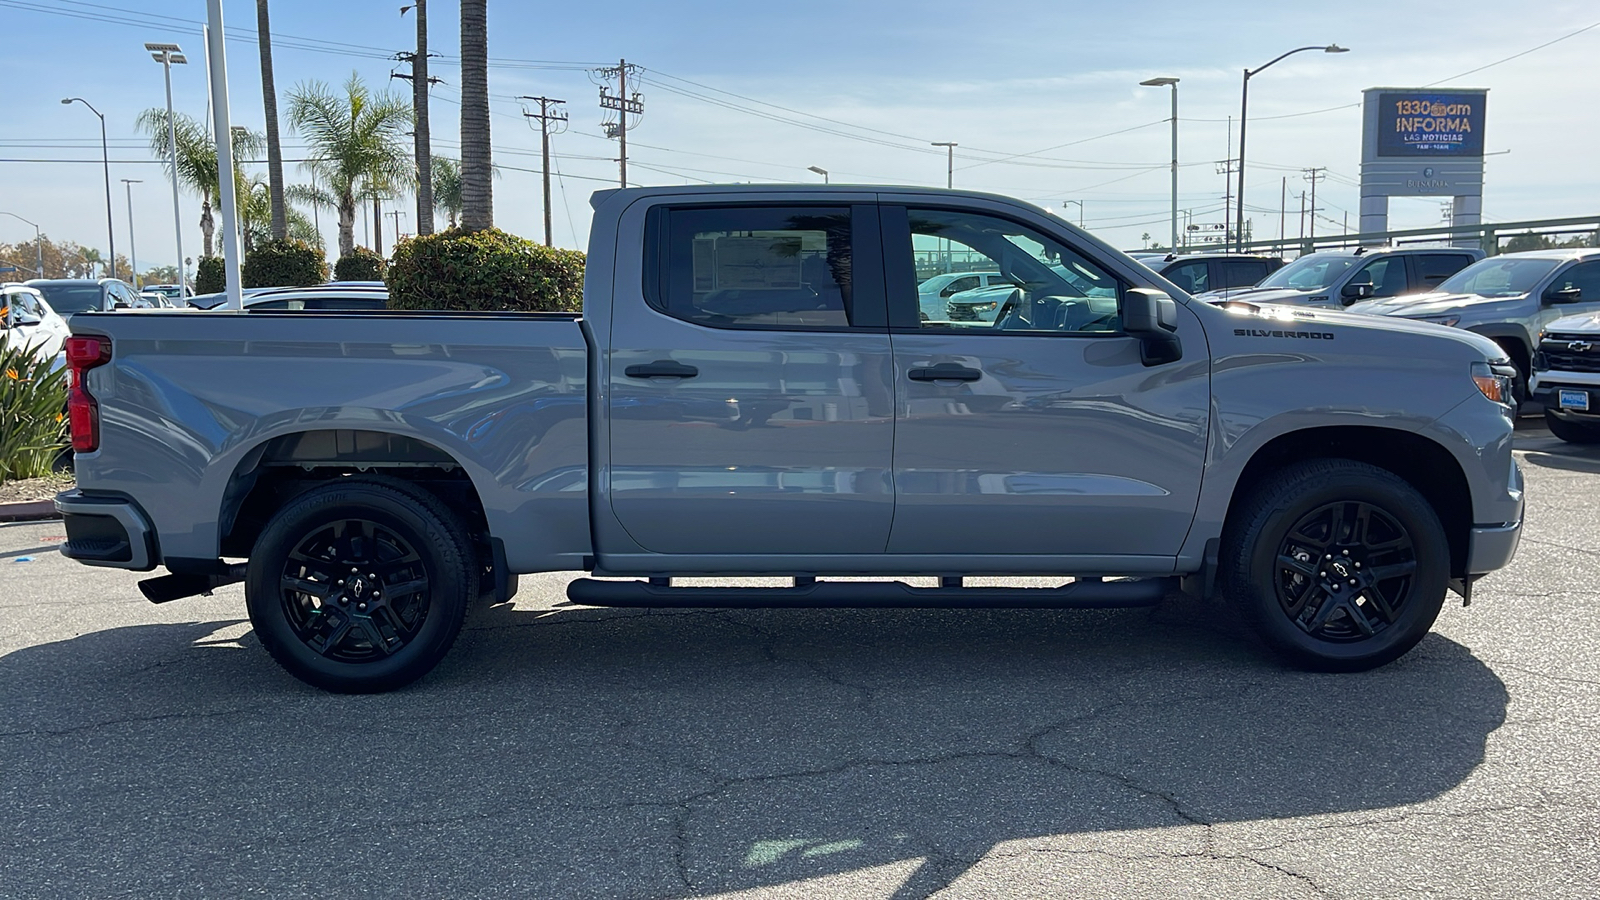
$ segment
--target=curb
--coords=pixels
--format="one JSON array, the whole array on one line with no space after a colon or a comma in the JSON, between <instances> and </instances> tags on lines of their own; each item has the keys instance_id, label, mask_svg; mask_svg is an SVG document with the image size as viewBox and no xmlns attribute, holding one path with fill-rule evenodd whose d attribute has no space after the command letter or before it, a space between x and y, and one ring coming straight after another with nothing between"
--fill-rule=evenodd
<instances>
[{"instance_id":1,"label":"curb","mask_svg":"<svg viewBox=\"0 0 1600 900\"><path fill-rule=\"evenodd\" d=\"M19 502L0 503L0 522L17 522L34 520L57 519L61 517L56 508L53 500L39 500Z\"/></svg>"}]
</instances>

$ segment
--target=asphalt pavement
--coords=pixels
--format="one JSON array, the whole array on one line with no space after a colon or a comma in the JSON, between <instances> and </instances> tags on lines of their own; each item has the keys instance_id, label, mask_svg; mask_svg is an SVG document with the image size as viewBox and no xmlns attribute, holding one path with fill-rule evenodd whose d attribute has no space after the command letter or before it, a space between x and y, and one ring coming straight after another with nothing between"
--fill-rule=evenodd
<instances>
[{"instance_id":1,"label":"asphalt pavement","mask_svg":"<svg viewBox=\"0 0 1600 900\"><path fill-rule=\"evenodd\" d=\"M1600 449L1565 446L1529 419L1518 435L1530 498L1525 537L1513 566L1480 582L1468 609L1452 597L1430 637L1400 662L1364 675L1317 675L1288 670L1266 657L1222 606L1188 601L1131 611L612 611L565 606L566 574L526 578L514 604L476 611L461 644L433 675L399 693L355 697L324 694L284 675L260 648L246 620L241 589L155 607L136 593L137 574L83 567L58 556L59 522L0 525L0 897L214 896L663 898L1324 897L1594 898L1600 870Z\"/></svg>"}]
</instances>

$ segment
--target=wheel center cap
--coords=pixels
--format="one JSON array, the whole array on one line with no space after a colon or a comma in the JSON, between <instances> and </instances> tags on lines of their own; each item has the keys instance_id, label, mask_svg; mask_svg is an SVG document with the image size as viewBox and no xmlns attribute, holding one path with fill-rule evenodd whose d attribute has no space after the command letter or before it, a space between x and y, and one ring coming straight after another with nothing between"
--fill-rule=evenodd
<instances>
[{"instance_id":1,"label":"wheel center cap","mask_svg":"<svg viewBox=\"0 0 1600 900\"><path fill-rule=\"evenodd\" d=\"M1330 563L1330 568L1341 578L1351 578L1351 570L1348 564L1342 560L1336 560Z\"/></svg>"},{"instance_id":2,"label":"wheel center cap","mask_svg":"<svg viewBox=\"0 0 1600 900\"><path fill-rule=\"evenodd\" d=\"M364 598L368 592L364 579L356 578L350 581L348 588L351 595L355 598L359 600Z\"/></svg>"}]
</instances>

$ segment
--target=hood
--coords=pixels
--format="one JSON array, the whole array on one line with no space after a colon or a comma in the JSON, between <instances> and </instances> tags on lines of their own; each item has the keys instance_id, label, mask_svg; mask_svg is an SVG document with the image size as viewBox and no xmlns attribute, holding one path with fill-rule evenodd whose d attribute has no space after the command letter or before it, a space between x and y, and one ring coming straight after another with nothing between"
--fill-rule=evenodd
<instances>
[{"instance_id":1,"label":"hood","mask_svg":"<svg viewBox=\"0 0 1600 900\"><path fill-rule=\"evenodd\" d=\"M1600 334L1600 313L1591 313L1564 317L1550 322L1543 328L1547 332L1575 333L1584 334Z\"/></svg>"},{"instance_id":2,"label":"hood","mask_svg":"<svg viewBox=\"0 0 1600 900\"><path fill-rule=\"evenodd\" d=\"M1415 334L1432 338L1448 338L1472 348L1489 360L1506 359L1506 351L1488 338L1462 329L1404 318L1364 315L1342 310L1330 310L1310 307L1258 306L1252 303L1236 301L1222 307L1238 317L1239 327L1263 329L1286 329L1303 330L1319 324L1360 330Z\"/></svg>"},{"instance_id":3,"label":"hood","mask_svg":"<svg viewBox=\"0 0 1600 900\"><path fill-rule=\"evenodd\" d=\"M1210 291L1195 295L1197 299L1212 303L1234 300L1258 304L1303 304L1312 296L1327 297L1329 290L1304 290L1279 288L1242 287Z\"/></svg>"},{"instance_id":4,"label":"hood","mask_svg":"<svg viewBox=\"0 0 1600 900\"><path fill-rule=\"evenodd\" d=\"M1509 297L1489 297L1473 294L1457 294L1433 292L1370 300L1352 305L1348 311L1355 313L1413 318L1441 315L1469 309L1486 312L1497 307L1511 309L1522 305L1526 298L1526 294Z\"/></svg>"}]
</instances>

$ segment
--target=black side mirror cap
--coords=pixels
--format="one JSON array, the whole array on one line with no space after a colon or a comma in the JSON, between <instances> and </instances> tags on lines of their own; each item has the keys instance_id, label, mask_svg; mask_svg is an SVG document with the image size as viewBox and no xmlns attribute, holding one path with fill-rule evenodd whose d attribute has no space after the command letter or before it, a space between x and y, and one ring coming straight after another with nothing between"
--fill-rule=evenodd
<instances>
[{"instance_id":1,"label":"black side mirror cap","mask_svg":"<svg viewBox=\"0 0 1600 900\"><path fill-rule=\"evenodd\" d=\"M1375 286L1370 282L1354 282L1345 285L1341 290L1341 295L1346 298L1365 300L1371 298L1375 290Z\"/></svg>"},{"instance_id":2,"label":"black side mirror cap","mask_svg":"<svg viewBox=\"0 0 1600 900\"><path fill-rule=\"evenodd\" d=\"M1147 367L1174 362L1182 357L1181 342L1177 335L1177 304L1170 296L1159 290L1140 288L1126 290L1122 300L1121 315L1124 332L1141 340L1141 362Z\"/></svg>"},{"instance_id":3,"label":"black side mirror cap","mask_svg":"<svg viewBox=\"0 0 1600 900\"><path fill-rule=\"evenodd\" d=\"M1573 287L1548 290L1544 295L1545 301L1549 303L1568 303L1577 302L1583 298L1581 288Z\"/></svg>"}]
</instances>

